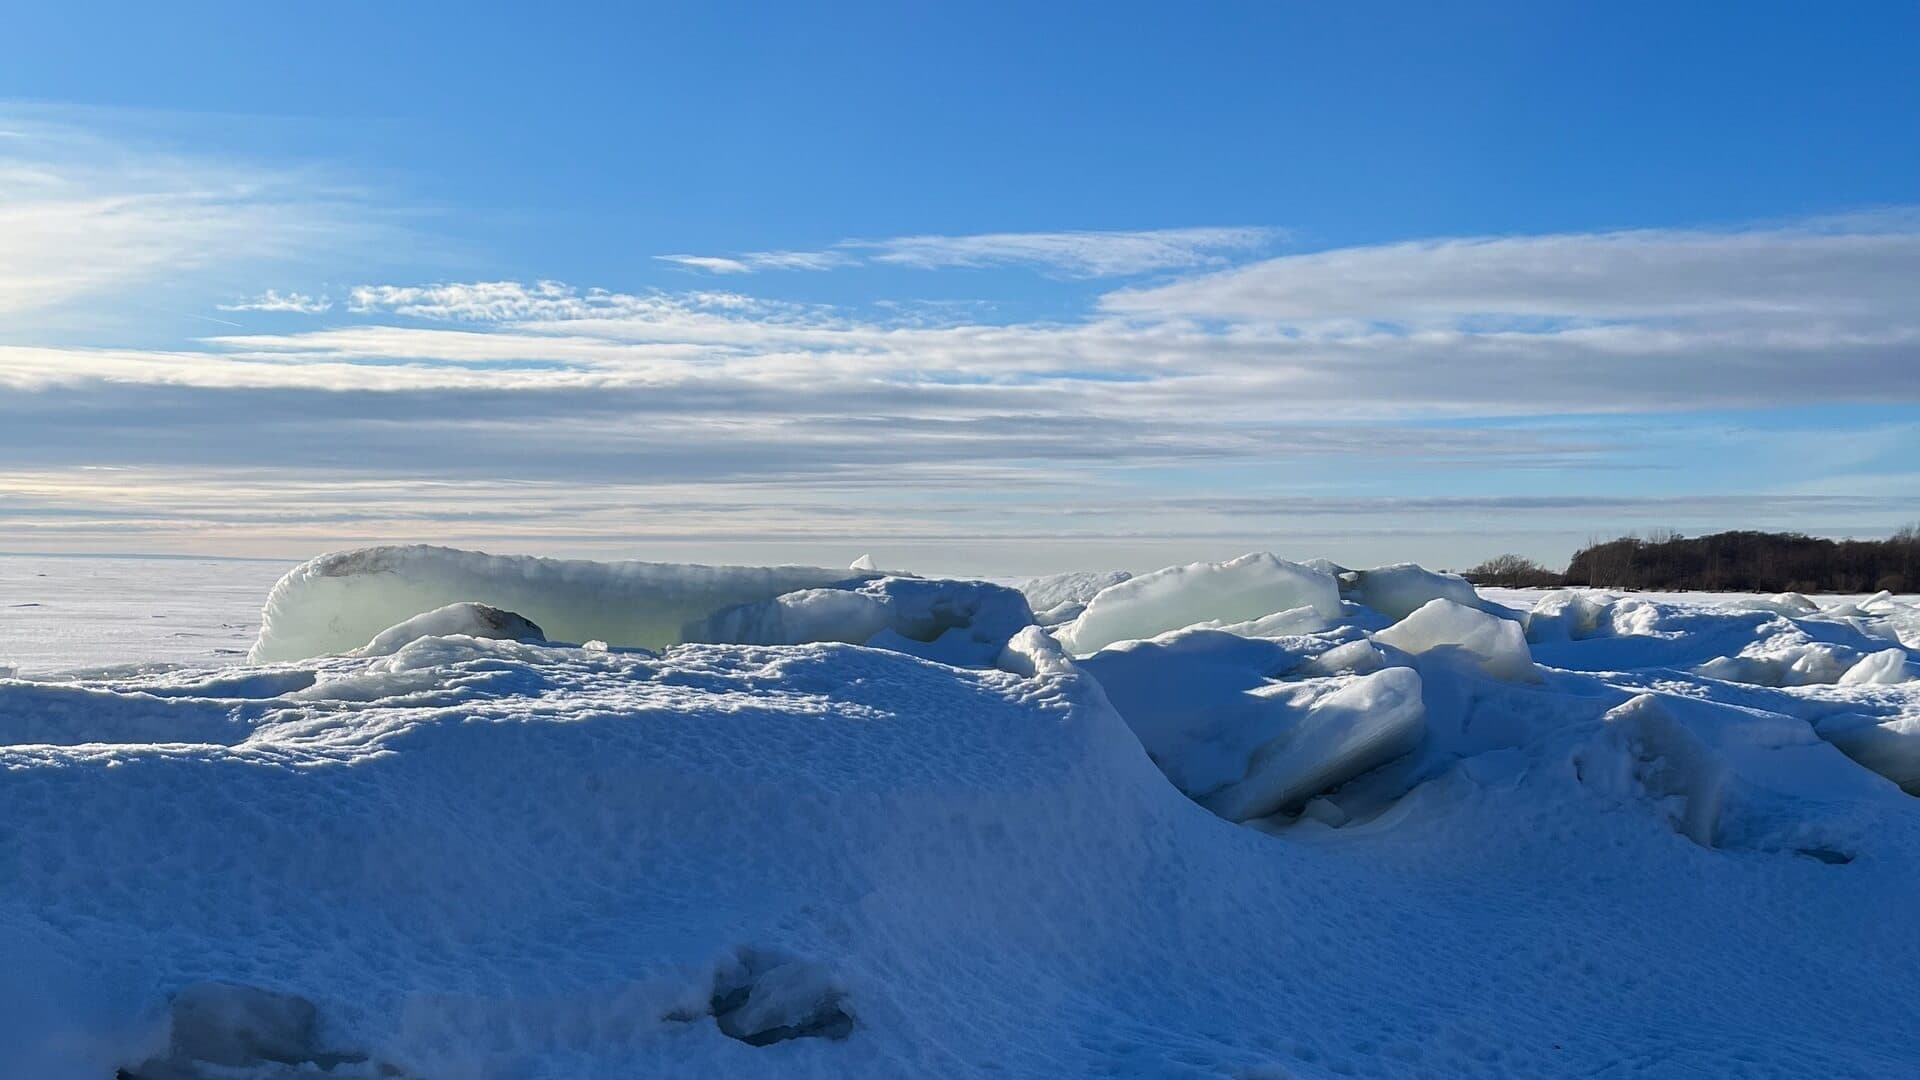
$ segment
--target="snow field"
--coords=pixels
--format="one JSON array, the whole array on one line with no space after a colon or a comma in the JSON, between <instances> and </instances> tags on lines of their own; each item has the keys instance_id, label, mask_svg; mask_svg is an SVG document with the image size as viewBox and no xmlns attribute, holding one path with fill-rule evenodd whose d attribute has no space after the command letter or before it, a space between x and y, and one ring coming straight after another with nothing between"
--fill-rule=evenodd
<instances>
[{"instance_id":1,"label":"snow field","mask_svg":"<svg viewBox=\"0 0 1920 1080\"><path fill-rule=\"evenodd\" d=\"M261 642L336 641L326 655L214 668L109 672L54 681L0 680L0 1035L21 1076L197 1080L304 1076L449 1078L880 1075L1367 1076L1895 1076L1920 1067L1907 1012L1920 983L1920 942L1909 913L1920 875L1919 750L1912 607L1893 597L1727 604L1583 593L1462 595L1453 578L1405 566L1363 571L1256 556L1103 583L1095 575L1003 586L789 569L737 574L651 564L571 564L391 548L276 587ZM678 643L654 654L621 639L668 628ZM1071 620L1035 626L1042 606L1085 605Z\"/></svg>"}]
</instances>

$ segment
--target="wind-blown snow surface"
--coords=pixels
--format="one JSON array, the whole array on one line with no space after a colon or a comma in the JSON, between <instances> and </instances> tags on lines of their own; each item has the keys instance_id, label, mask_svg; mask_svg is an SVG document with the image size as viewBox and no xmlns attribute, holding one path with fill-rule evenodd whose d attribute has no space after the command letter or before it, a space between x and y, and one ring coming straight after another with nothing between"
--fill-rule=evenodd
<instances>
[{"instance_id":1,"label":"wind-blown snow surface","mask_svg":"<svg viewBox=\"0 0 1920 1080\"><path fill-rule=\"evenodd\" d=\"M1143 626L1190 614L1189 625L1071 657L1002 588L895 578L747 603L702 629L800 644L681 644L663 653L416 632L520 625L460 608L387 636L396 652L0 685L0 1075L41 1078L383 1076L426 1078L923 1075L1338 1076L1900 1076L1920 1070L1910 1009L1920 990L1920 804L1885 777L1913 769L1920 697L1904 600L1802 606L1788 597L1743 611L1676 600L1507 594L1470 607L1444 582L1394 590L1404 621L1314 584L1315 566L1274 561L1275 603L1308 608L1325 629L1261 635L1279 622L1150 586L1102 606ZM1175 574L1211 585L1235 568Z\"/></svg>"}]
</instances>

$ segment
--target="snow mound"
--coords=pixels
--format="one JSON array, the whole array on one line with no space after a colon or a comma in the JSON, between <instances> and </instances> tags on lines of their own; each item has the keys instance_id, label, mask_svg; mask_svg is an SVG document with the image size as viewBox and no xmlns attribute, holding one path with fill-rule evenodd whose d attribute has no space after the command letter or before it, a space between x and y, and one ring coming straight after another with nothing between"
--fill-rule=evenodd
<instances>
[{"instance_id":1,"label":"snow mound","mask_svg":"<svg viewBox=\"0 0 1920 1080\"><path fill-rule=\"evenodd\" d=\"M547 640L541 628L517 613L477 603L459 602L414 616L383 631L354 654L365 656L387 656L419 638L462 635L471 637L543 643Z\"/></svg>"},{"instance_id":2,"label":"snow mound","mask_svg":"<svg viewBox=\"0 0 1920 1080\"><path fill-rule=\"evenodd\" d=\"M636 562L601 562L508 556L430 546L397 546L360 549L321 556L290 570L270 592L250 659L260 663L343 653L363 645L380 632L418 614L458 602L474 602L520 613L559 639L572 641L601 640L615 646L656 649L683 640L683 628L727 607L804 589L873 576L861 572L797 566L745 567Z\"/></svg>"},{"instance_id":3,"label":"snow mound","mask_svg":"<svg viewBox=\"0 0 1920 1080\"><path fill-rule=\"evenodd\" d=\"M1153 850L1219 847L1192 830L1213 820L1169 789L1096 688L1032 627L1007 646L1035 672L967 671L849 645L675 647L662 658L461 637L419 638L388 657L313 660L316 692L277 696L233 745L0 746L0 882L0 1044L38 1080L284 1074L592 1080L640 1075L813 1076L977 1073L992 1058L1026 1075L1046 1071L1051 1035L1012 1046L1004 1036L1030 1021L1026 1004L978 988L1004 977L1054 997L1077 994L1076 956L1109 954L1149 933L1151 907L1126 898L1155 873ZM1015 942L1003 928L1064 926L1091 901L1112 906L1069 940ZM193 724L195 701L153 699ZM924 979L900 981L901 964L926 965ZM0 684L0 716L20 705Z\"/></svg>"},{"instance_id":4,"label":"snow mound","mask_svg":"<svg viewBox=\"0 0 1920 1080\"><path fill-rule=\"evenodd\" d=\"M1222 562L1170 567L1112 585L1097 593L1074 621L1061 628L1057 635L1068 651L1081 656L1121 641L1145 639L1167 631L1205 623L1229 624L1306 606L1329 622L1343 615L1336 581L1325 573L1260 552Z\"/></svg>"},{"instance_id":5,"label":"snow mound","mask_svg":"<svg viewBox=\"0 0 1920 1080\"><path fill-rule=\"evenodd\" d=\"M1537 681L1539 677L1524 634L1519 624L1446 599L1433 599L1391 627L1373 635L1373 640L1416 656L1444 649L1468 657L1484 674L1511 681Z\"/></svg>"},{"instance_id":6,"label":"snow mound","mask_svg":"<svg viewBox=\"0 0 1920 1080\"><path fill-rule=\"evenodd\" d=\"M1480 607L1480 599L1473 585L1458 575L1435 572L1413 563L1402 563L1357 572L1349 594L1351 599L1394 620L1403 619L1432 600L1445 599L1467 607Z\"/></svg>"},{"instance_id":7,"label":"snow mound","mask_svg":"<svg viewBox=\"0 0 1920 1080\"><path fill-rule=\"evenodd\" d=\"M1013 636L1034 621L1023 594L1012 589L980 581L929 580L888 577L851 587L802 590L720 611L701 624L687 629L687 639L694 642L776 645L834 642L870 645L963 666L992 666Z\"/></svg>"}]
</instances>

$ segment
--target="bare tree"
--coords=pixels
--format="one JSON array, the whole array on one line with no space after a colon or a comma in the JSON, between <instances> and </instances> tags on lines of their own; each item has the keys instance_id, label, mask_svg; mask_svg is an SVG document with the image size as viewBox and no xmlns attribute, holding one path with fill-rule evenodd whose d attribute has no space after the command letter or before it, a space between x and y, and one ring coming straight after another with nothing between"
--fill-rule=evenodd
<instances>
[{"instance_id":1,"label":"bare tree","mask_svg":"<svg viewBox=\"0 0 1920 1080\"><path fill-rule=\"evenodd\" d=\"M1561 583L1563 576L1519 554L1506 553L1492 558L1464 572L1463 576L1476 584L1503 587L1550 587Z\"/></svg>"}]
</instances>

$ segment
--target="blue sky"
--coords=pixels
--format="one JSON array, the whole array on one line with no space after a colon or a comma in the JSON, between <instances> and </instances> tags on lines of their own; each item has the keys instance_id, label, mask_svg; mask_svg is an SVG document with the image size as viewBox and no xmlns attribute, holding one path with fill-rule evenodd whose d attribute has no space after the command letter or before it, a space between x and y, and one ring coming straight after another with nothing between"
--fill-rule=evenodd
<instances>
[{"instance_id":1,"label":"blue sky","mask_svg":"<svg viewBox=\"0 0 1920 1080\"><path fill-rule=\"evenodd\" d=\"M1460 565L1508 549L1558 562L1582 541L1631 529L1753 526L1872 536L1920 517L1920 10L1911 5L1575 5L905 5L484 8L422 5L160 7L75 4L14 12L0 51L0 548L287 555L386 539L669 559L842 561L869 549L890 564L977 572L1152 564L1248 550Z\"/></svg>"}]
</instances>

